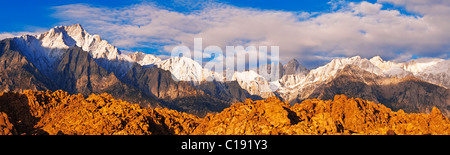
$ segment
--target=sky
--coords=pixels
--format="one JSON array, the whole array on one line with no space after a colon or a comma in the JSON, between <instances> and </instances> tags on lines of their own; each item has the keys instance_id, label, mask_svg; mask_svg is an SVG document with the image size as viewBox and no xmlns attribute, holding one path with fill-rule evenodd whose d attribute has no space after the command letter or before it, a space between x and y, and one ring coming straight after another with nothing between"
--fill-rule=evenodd
<instances>
[{"instance_id":1,"label":"sky","mask_svg":"<svg viewBox=\"0 0 450 155\"><path fill-rule=\"evenodd\" d=\"M203 47L214 45L225 50L225 46L279 46L280 60L285 63L294 58L310 69L324 64L337 57L345 57L360 56L364 58L379 56L386 60L401 62L423 57L450 59L450 0L370 0L366 1L352 0L230 0L161 0L157 1L143 0L98 0L94 1L84 0L54 0L30 1L4 1L0 7L3 22L0 26L0 39L25 34L37 34L47 31L54 26L63 25L81 24L90 34L97 34L124 52L140 51L146 53L164 56L170 55L173 48L180 45L186 46L192 49L194 44L194 38L202 38ZM218 62L222 60L220 56L216 56Z\"/></svg>"}]
</instances>

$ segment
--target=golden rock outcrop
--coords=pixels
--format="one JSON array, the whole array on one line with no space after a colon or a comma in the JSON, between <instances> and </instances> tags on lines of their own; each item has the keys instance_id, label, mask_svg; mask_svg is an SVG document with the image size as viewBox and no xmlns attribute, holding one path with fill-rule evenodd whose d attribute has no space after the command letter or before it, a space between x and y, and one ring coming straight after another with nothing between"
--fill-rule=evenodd
<instances>
[{"instance_id":1,"label":"golden rock outcrop","mask_svg":"<svg viewBox=\"0 0 450 155\"><path fill-rule=\"evenodd\" d=\"M58 134L81 135L135 135L158 134L188 134L188 130L184 130L183 127L187 128L194 125L186 125L181 123L189 123L189 119L196 119L196 116L184 114L165 109L149 109L143 108L138 105L115 99L110 95L105 93L98 95L93 94L85 99L82 94L75 95L71 95L63 91L47 92L40 91L34 92L25 90L23 94L10 92L0 94L0 112L4 112L6 115L11 116L9 120L18 130L18 134L48 134L53 135ZM178 118L183 121L174 123L173 118L165 118L170 117Z\"/></svg>"},{"instance_id":2,"label":"golden rock outcrop","mask_svg":"<svg viewBox=\"0 0 450 155\"><path fill-rule=\"evenodd\" d=\"M402 110L395 112L381 104L356 98L349 98L344 95L336 95L333 100L327 100L309 99L293 106L274 97L263 100L253 101L248 99L243 103L237 103L219 113L209 114L203 119L193 115L163 108L143 108L138 105L115 99L107 93L97 95L93 94L86 98L81 94L71 95L63 91L25 91L21 93L12 92L0 93L0 135L43 135L47 134L54 135L60 134L77 135L147 135L151 134L178 135L300 135L334 134L345 135L349 134L378 135L388 134L393 135L450 134L450 120L442 114L439 109L433 108L430 114L416 113L406 113Z\"/></svg>"},{"instance_id":3,"label":"golden rock outcrop","mask_svg":"<svg viewBox=\"0 0 450 155\"><path fill-rule=\"evenodd\" d=\"M434 107L430 114L414 113L409 114L405 113L401 110L394 112L383 105L357 98L349 98L344 95L336 95L334 99L326 101L315 99L306 100L301 103L290 106L274 97L265 100L255 101L248 100L244 103L239 103L234 105L220 113L215 115L208 115L199 125L192 134L210 134L214 135L218 134L257 135L261 134L302 135L333 134L346 135L348 134L381 135L389 133L404 135L431 134L442 134L446 135L450 134L450 122L448 118L444 117L438 109Z\"/></svg>"}]
</instances>

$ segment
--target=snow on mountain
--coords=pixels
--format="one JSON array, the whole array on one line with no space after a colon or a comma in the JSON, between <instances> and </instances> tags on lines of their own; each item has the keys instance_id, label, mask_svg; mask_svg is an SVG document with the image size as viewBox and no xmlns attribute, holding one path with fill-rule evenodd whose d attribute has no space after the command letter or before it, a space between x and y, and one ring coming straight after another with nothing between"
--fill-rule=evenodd
<instances>
[{"instance_id":1,"label":"snow on mountain","mask_svg":"<svg viewBox=\"0 0 450 155\"><path fill-rule=\"evenodd\" d=\"M420 72L417 72L413 75L415 76L422 79L423 80L431 82L435 84L443 86L447 88L450 88L450 60L434 59L434 61L429 61L425 63L421 63L421 64L416 66L417 70L420 70ZM407 69L413 68L410 66L409 65L410 68Z\"/></svg>"},{"instance_id":2,"label":"snow on mountain","mask_svg":"<svg viewBox=\"0 0 450 155\"><path fill-rule=\"evenodd\" d=\"M119 75L119 76L124 74L131 68L133 60L124 54L121 53L116 47L101 39L99 35L91 35L83 29L79 23L75 25L65 26L57 26L44 33L36 35L25 35L14 38L16 43L21 46L20 49L25 52L25 53L38 68L45 73L48 73L54 67L53 63L61 59L61 57L66 49L75 46L81 47L85 51L89 53L102 67Z\"/></svg>"},{"instance_id":3,"label":"snow on mountain","mask_svg":"<svg viewBox=\"0 0 450 155\"><path fill-rule=\"evenodd\" d=\"M389 61L384 61L378 56L371 59L370 61L375 65L382 69L384 74L389 77L399 77L399 78L407 76L414 76L423 80L449 88L450 86L450 60L447 60L435 58L421 58L413 60L403 63L397 63Z\"/></svg>"},{"instance_id":4,"label":"snow on mountain","mask_svg":"<svg viewBox=\"0 0 450 155\"><path fill-rule=\"evenodd\" d=\"M300 83L305 80L307 74L295 74L293 75L284 75L279 81L280 84L282 84L282 86L288 87L292 87Z\"/></svg>"},{"instance_id":5,"label":"snow on mountain","mask_svg":"<svg viewBox=\"0 0 450 155\"><path fill-rule=\"evenodd\" d=\"M411 72L407 71L402 68L402 63L397 63L390 61L385 61L379 56L375 56L369 60L370 62L382 70L385 76L390 77L402 77L411 76L412 74Z\"/></svg>"},{"instance_id":6,"label":"snow on mountain","mask_svg":"<svg viewBox=\"0 0 450 155\"><path fill-rule=\"evenodd\" d=\"M199 82L207 80L208 81L216 80L217 81L223 81L223 79L220 73L214 72L207 69L203 69L203 67L197 62L192 59L185 57L173 57L166 60L154 63L154 65L160 68L165 70L170 71L175 78L180 81L192 81L194 85L198 84Z\"/></svg>"},{"instance_id":7,"label":"snow on mountain","mask_svg":"<svg viewBox=\"0 0 450 155\"><path fill-rule=\"evenodd\" d=\"M306 74L310 71L308 69L299 63L296 59L291 59L287 64L283 65L283 71L284 69L283 75L289 75L302 74Z\"/></svg>"},{"instance_id":8,"label":"snow on mountain","mask_svg":"<svg viewBox=\"0 0 450 155\"><path fill-rule=\"evenodd\" d=\"M430 58L420 58L418 59L412 60L406 63L404 63L402 64L402 68L407 71L411 72L414 74L418 74L418 73L426 71L428 67L434 66L440 62L444 61L444 59Z\"/></svg>"},{"instance_id":9,"label":"snow on mountain","mask_svg":"<svg viewBox=\"0 0 450 155\"><path fill-rule=\"evenodd\" d=\"M396 63L389 61L384 61L380 56L376 56L372 58L369 61L373 64L379 68L384 71L388 70L393 66L397 65Z\"/></svg>"},{"instance_id":10,"label":"snow on mountain","mask_svg":"<svg viewBox=\"0 0 450 155\"><path fill-rule=\"evenodd\" d=\"M296 81L292 80L296 84L290 84L286 86L281 88L277 91L281 97L287 100L307 97L309 95L313 92L315 88L325 83L333 78L340 70L344 69L345 66L350 65L358 66L362 69L380 76L384 76L383 71L378 67L371 63L368 59L364 59L359 56L344 58L338 58L334 59L326 65L313 69L303 77L297 77Z\"/></svg>"},{"instance_id":11,"label":"snow on mountain","mask_svg":"<svg viewBox=\"0 0 450 155\"><path fill-rule=\"evenodd\" d=\"M378 75L383 75L383 74L382 70L373 64L367 59L363 59L359 56L354 56L356 57L344 58L338 58L334 59L329 63L323 66L317 68L310 71L306 78L306 82L323 82L327 80L329 78L335 76L338 71L338 70L342 69L347 65L354 65L359 67L362 69L375 74Z\"/></svg>"},{"instance_id":12,"label":"snow on mountain","mask_svg":"<svg viewBox=\"0 0 450 155\"><path fill-rule=\"evenodd\" d=\"M65 26L58 26L51 29L47 32L42 34L37 35L36 38L42 42L41 46L46 48L53 49L66 49L70 47L76 46L80 47L85 51L89 52L94 59L99 59L101 58L111 60L129 60L128 57L124 57L118 49L114 46L110 44L105 40L102 40L99 35L91 35L84 30L80 24Z\"/></svg>"},{"instance_id":13,"label":"snow on mountain","mask_svg":"<svg viewBox=\"0 0 450 155\"><path fill-rule=\"evenodd\" d=\"M413 76L414 75L410 72L403 69L399 66L392 66L392 67L388 69L383 71L383 73L384 73L386 77L396 77L401 78L409 76Z\"/></svg>"},{"instance_id":14,"label":"snow on mountain","mask_svg":"<svg viewBox=\"0 0 450 155\"><path fill-rule=\"evenodd\" d=\"M68 26L58 26L51 29L47 32L37 35L25 35L13 38L19 48L36 66L40 70L45 74L50 72L54 67L54 63L59 60L64 53L65 49L75 46L80 47L91 55L99 65L121 77L130 69L135 62L143 66L150 65L154 65L162 69L170 71L177 80L187 81L191 81L195 84L201 81L210 80L223 81L222 73L218 73L202 68L202 65L192 59L184 57L178 57L162 60L154 55L137 52L128 55L124 54L114 46L103 40L97 35L92 35L85 31L80 24ZM427 58L416 59L405 63L397 63L389 61L385 61L377 55L369 60L358 56L346 58L338 58L325 65L309 71L295 60L291 60L284 67L279 64L272 67L279 67L281 79L277 81L267 81L264 77L253 70L241 72L234 71L232 80L236 80L242 88L246 89L251 95L261 95L261 92L270 92L278 90L279 93L297 91L301 91L322 83L335 76L338 71L342 69L347 65L355 65L362 69L380 76L391 77L403 77L412 75L427 81L450 88L450 60ZM262 65L261 68L268 68L273 66Z\"/></svg>"},{"instance_id":15,"label":"snow on mountain","mask_svg":"<svg viewBox=\"0 0 450 155\"><path fill-rule=\"evenodd\" d=\"M161 58L155 56L151 54L147 54L140 52L135 52L135 53L128 55L131 59L142 66L150 65L155 63L161 61Z\"/></svg>"},{"instance_id":16,"label":"snow on mountain","mask_svg":"<svg viewBox=\"0 0 450 155\"><path fill-rule=\"evenodd\" d=\"M264 77L260 76L259 74L252 70L248 71L238 72L235 72L233 78L232 76L232 80L242 81L243 82L248 83L254 81L259 81L263 80Z\"/></svg>"},{"instance_id":17,"label":"snow on mountain","mask_svg":"<svg viewBox=\"0 0 450 155\"><path fill-rule=\"evenodd\" d=\"M278 83L283 86L290 87L295 85L299 83L305 79L307 74L309 73L309 70L305 67L300 64L296 59L291 59L287 64L283 65L283 69L284 71L282 76Z\"/></svg>"},{"instance_id":18,"label":"snow on mountain","mask_svg":"<svg viewBox=\"0 0 450 155\"><path fill-rule=\"evenodd\" d=\"M264 97L269 97L273 95L272 91L275 91L271 89L277 89L277 84L275 83L270 83L262 76L253 70L249 70L249 71L238 72L238 71L234 72L232 79L233 80L237 81L242 88L248 91L249 94L253 95L257 95L266 98Z\"/></svg>"},{"instance_id":19,"label":"snow on mountain","mask_svg":"<svg viewBox=\"0 0 450 155\"><path fill-rule=\"evenodd\" d=\"M170 71L174 77L181 81L199 81L203 79L201 79L202 71L202 67L200 64L189 58L183 57L174 57L164 61L158 62L154 64L159 68Z\"/></svg>"}]
</instances>

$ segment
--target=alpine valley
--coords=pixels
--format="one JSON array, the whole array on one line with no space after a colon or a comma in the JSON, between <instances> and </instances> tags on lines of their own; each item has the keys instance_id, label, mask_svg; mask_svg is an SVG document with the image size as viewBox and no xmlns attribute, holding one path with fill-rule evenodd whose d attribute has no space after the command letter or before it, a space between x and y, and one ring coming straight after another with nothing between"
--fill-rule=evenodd
<instances>
[{"instance_id":1,"label":"alpine valley","mask_svg":"<svg viewBox=\"0 0 450 155\"><path fill-rule=\"evenodd\" d=\"M12 38L8 38L0 41L0 88L2 92L13 92L22 93L26 90L39 91L54 91L61 90L73 95L80 94L85 97L94 94L108 93L115 98L131 103L139 104L142 108L167 108L203 117L211 113L219 113L230 107L238 107L233 103L244 102L248 99L266 99L274 96L283 102L287 102L291 105L312 99L333 100L336 95L344 95L353 98L358 98L380 104L395 111L403 111L407 113L423 113L428 114L436 112L435 107L446 117L450 117L450 60L431 58L421 58L402 63L387 61L378 56L368 59L357 56L346 58L337 58L325 65L309 70L294 59L285 64L269 65L263 65L259 67L279 67L281 78L276 81L266 81L264 76L259 74L257 68L244 71L234 71L231 81L218 80L221 74L204 69L201 64L189 58L183 57L174 57L166 59L162 59L157 56L140 52L126 54L97 35L90 35L80 24L67 26L57 26L44 33L36 35L24 35ZM199 128L196 132L209 133ZM204 123L203 127L209 126L213 124ZM198 79L199 75L203 75L204 79Z\"/></svg>"}]
</instances>

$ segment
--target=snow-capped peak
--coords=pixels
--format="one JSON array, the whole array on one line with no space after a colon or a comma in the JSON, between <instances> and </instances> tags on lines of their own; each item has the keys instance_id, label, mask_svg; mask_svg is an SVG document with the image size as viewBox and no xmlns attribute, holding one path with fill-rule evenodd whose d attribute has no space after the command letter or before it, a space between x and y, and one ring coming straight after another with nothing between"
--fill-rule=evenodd
<instances>
[{"instance_id":1,"label":"snow-capped peak","mask_svg":"<svg viewBox=\"0 0 450 155\"><path fill-rule=\"evenodd\" d=\"M382 70L385 76L392 77L403 77L407 76L412 75L412 73L407 71L402 68L402 64L401 63L397 63L390 61L384 61L380 56L376 56L372 58L371 57L370 62Z\"/></svg>"},{"instance_id":2,"label":"snow-capped peak","mask_svg":"<svg viewBox=\"0 0 450 155\"><path fill-rule=\"evenodd\" d=\"M270 93L278 89L279 85L280 84L276 81L273 83L269 83L264 77L260 75L256 72L252 70L248 70L250 71L237 72L239 71L234 72L232 79L233 80L237 81L242 88L246 90L252 95L258 95L264 97L268 97L274 94Z\"/></svg>"},{"instance_id":3,"label":"snow-capped peak","mask_svg":"<svg viewBox=\"0 0 450 155\"><path fill-rule=\"evenodd\" d=\"M418 59L412 60L406 63L402 64L402 68L407 71L414 73L412 74L417 74L421 72L426 71L427 68L431 66L433 66L439 63L440 62L444 61L444 59L432 58L420 58Z\"/></svg>"},{"instance_id":4,"label":"snow-capped peak","mask_svg":"<svg viewBox=\"0 0 450 155\"><path fill-rule=\"evenodd\" d=\"M396 65L396 63L389 61L384 61L380 56L376 56L372 58L369 61L374 65L381 69L381 70L385 71L389 69L394 65Z\"/></svg>"},{"instance_id":5,"label":"snow-capped peak","mask_svg":"<svg viewBox=\"0 0 450 155\"><path fill-rule=\"evenodd\" d=\"M232 80L235 80L250 83L248 82L255 81L259 81L265 78L259 75L259 74L252 70L248 71L238 72L235 72L232 78Z\"/></svg>"},{"instance_id":6,"label":"snow-capped peak","mask_svg":"<svg viewBox=\"0 0 450 155\"><path fill-rule=\"evenodd\" d=\"M135 53L128 55L131 59L142 66L154 64L155 63L161 61L161 58L154 56L156 55L141 53L143 52L135 52Z\"/></svg>"},{"instance_id":7,"label":"snow-capped peak","mask_svg":"<svg viewBox=\"0 0 450 155\"><path fill-rule=\"evenodd\" d=\"M159 68L170 71L174 77L178 80L183 81L201 81L203 80L201 75L203 70L202 66L197 62L189 58L183 57L173 57L166 60L154 63Z\"/></svg>"},{"instance_id":8,"label":"snow-capped peak","mask_svg":"<svg viewBox=\"0 0 450 155\"><path fill-rule=\"evenodd\" d=\"M375 56L373 57L369 60L369 61L373 63L382 63L385 61L379 56Z\"/></svg>"},{"instance_id":9,"label":"snow-capped peak","mask_svg":"<svg viewBox=\"0 0 450 155\"><path fill-rule=\"evenodd\" d=\"M123 56L120 51L114 46L110 44L105 40L102 40L99 35L90 35L80 24L78 24L67 26L57 26L44 33L34 36L41 41L41 46L49 50L46 51L53 51L47 53L49 58L57 58L63 54L57 51L60 49L67 49L71 47L76 46L81 47L85 51L89 52L92 57L96 59L119 60L129 60L128 58Z\"/></svg>"},{"instance_id":10,"label":"snow-capped peak","mask_svg":"<svg viewBox=\"0 0 450 155\"><path fill-rule=\"evenodd\" d=\"M45 72L50 71L55 62L57 62L68 48L76 46L80 47L91 55L95 60L96 58L98 64L106 69L115 73L120 76L125 74L131 67L133 61L127 56L119 51L116 47L101 39L99 35L90 35L79 23L74 25L66 26L57 26L44 33L36 35L23 35L23 36L14 38L15 41L36 66L41 70Z\"/></svg>"}]
</instances>

